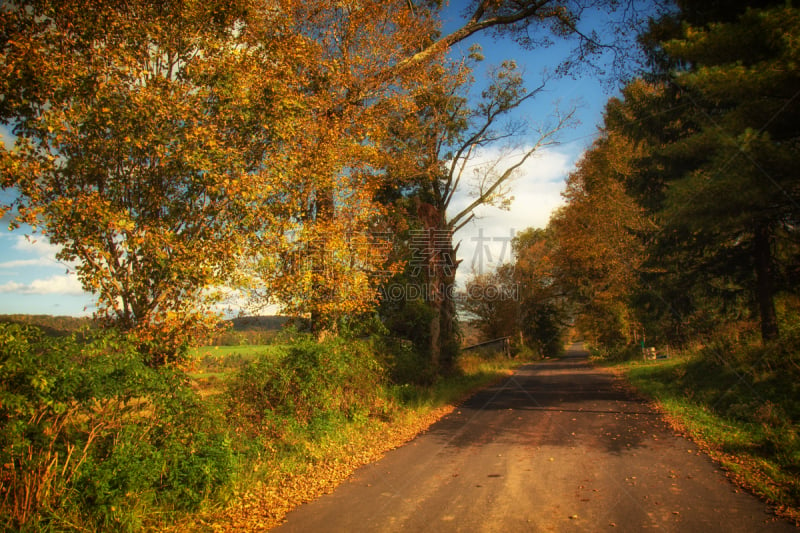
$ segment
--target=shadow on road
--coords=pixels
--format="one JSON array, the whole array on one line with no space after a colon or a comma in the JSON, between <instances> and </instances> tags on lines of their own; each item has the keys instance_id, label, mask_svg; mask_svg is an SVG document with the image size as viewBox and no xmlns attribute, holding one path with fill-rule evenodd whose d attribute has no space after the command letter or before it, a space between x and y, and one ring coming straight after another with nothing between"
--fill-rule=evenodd
<instances>
[{"instance_id":1,"label":"shadow on road","mask_svg":"<svg viewBox=\"0 0 800 533\"><path fill-rule=\"evenodd\" d=\"M493 387L483 390L467 400L452 414L430 428L429 433L433 436L441 436L445 450L449 447L462 448L485 445L492 442L542 446L561 446L574 447L578 444L595 446L610 453L617 454L633 450L639 447L657 431L664 431L665 425L643 400L634 396L610 373L589 364L587 352L572 350L560 359L535 363L523 366L512 376Z\"/></svg>"},{"instance_id":2,"label":"shadow on road","mask_svg":"<svg viewBox=\"0 0 800 533\"><path fill-rule=\"evenodd\" d=\"M357 472L338 491L292 513L283 531L320 531L331 532L370 531L388 533L399 531L606 531L635 532L651 530L697 533L723 531L793 531L790 525L774 521L761 503L735 489L691 443L676 435L642 400L627 392L610 372L589 365L585 353L571 351L565 358L525 366L500 384L476 394L413 441Z\"/></svg>"}]
</instances>

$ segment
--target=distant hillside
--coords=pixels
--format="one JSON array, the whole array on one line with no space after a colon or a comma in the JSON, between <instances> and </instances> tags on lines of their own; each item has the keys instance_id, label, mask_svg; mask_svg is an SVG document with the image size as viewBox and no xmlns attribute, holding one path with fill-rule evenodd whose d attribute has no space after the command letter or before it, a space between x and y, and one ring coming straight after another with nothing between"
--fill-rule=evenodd
<instances>
[{"instance_id":1,"label":"distant hillside","mask_svg":"<svg viewBox=\"0 0 800 533\"><path fill-rule=\"evenodd\" d=\"M90 317L83 317L40 315L11 314L9 315L0 315L0 323L12 323L32 325L42 328L48 335L57 336L65 336L85 328L92 326L94 320ZM273 333L279 330L290 319L280 316L253 316L236 318L228 321L232 326L229 331L238 332L254 332Z\"/></svg>"},{"instance_id":2,"label":"distant hillside","mask_svg":"<svg viewBox=\"0 0 800 533\"><path fill-rule=\"evenodd\" d=\"M231 328L216 336L208 342L211 345L221 345L225 346L238 345L257 345L270 343L281 328L290 320L288 317L276 316L251 316L249 317L241 317L225 321L231 324Z\"/></svg>"},{"instance_id":3,"label":"distant hillside","mask_svg":"<svg viewBox=\"0 0 800 533\"><path fill-rule=\"evenodd\" d=\"M56 336L65 336L90 326L93 324L93 320L89 317L56 316L48 315L35 315L14 314L10 315L0 315L0 323L11 323L32 325L39 327L49 335Z\"/></svg>"}]
</instances>

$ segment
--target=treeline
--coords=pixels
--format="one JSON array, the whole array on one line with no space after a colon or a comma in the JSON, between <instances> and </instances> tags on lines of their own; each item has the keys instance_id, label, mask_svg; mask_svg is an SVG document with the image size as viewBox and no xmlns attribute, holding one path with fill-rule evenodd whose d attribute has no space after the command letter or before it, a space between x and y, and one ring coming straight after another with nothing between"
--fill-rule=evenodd
<instances>
[{"instance_id":1,"label":"treeline","mask_svg":"<svg viewBox=\"0 0 800 533\"><path fill-rule=\"evenodd\" d=\"M207 340L210 345L233 345L244 344L255 345L268 343L290 319L279 316L246 316L221 321L218 333ZM12 315L0 315L0 323L5 323L35 326L50 336L61 337L88 330L98 326L97 322L91 317L83 317L40 315L10 314Z\"/></svg>"},{"instance_id":2,"label":"treeline","mask_svg":"<svg viewBox=\"0 0 800 533\"><path fill-rule=\"evenodd\" d=\"M800 150L800 72L796 67L799 56L800 10L784 2L711 2L681 0L677 13L654 22L640 40L650 64L648 71L625 86L620 97L607 103L602 133L568 180L565 205L553 218L548 229L559 282L573 304L580 329L603 351L641 344L682 347L719 341L729 347L758 340L763 344L798 344L800 317Z\"/></svg>"},{"instance_id":3,"label":"treeline","mask_svg":"<svg viewBox=\"0 0 800 533\"><path fill-rule=\"evenodd\" d=\"M212 336L205 342L209 345L214 346L255 345L261 345L270 343L281 329L291 320L286 317L276 316L245 316L223 321L220 325L218 333Z\"/></svg>"},{"instance_id":4,"label":"treeline","mask_svg":"<svg viewBox=\"0 0 800 533\"><path fill-rule=\"evenodd\" d=\"M93 322L91 318L87 317L58 316L44 315L9 314L11 315L0 315L0 323L25 324L35 326L41 329L51 336L66 336L84 329L91 327Z\"/></svg>"},{"instance_id":5,"label":"treeline","mask_svg":"<svg viewBox=\"0 0 800 533\"><path fill-rule=\"evenodd\" d=\"M683 348L716 345L720 354L735 354L738 345L766 345L770 354L796 353L800 342L800 104L799 40L800 9L784 2L715 2L680 0L674 13L653 21L639 40L649 67L623 87L621 96L608 101L600 134L569 177L564 195L567 204L553 215L546 229L521 233L516 244L517 263L471 281L477 289L469 307L491 335L513 335L539 328L538 339L549 339L572 324L601 354L638 353L642 346ZM493 295L519 291L519 299L486 298L485 284L495 287Z\"/></svg>"},{"instance_id":6,"label":"treeline","mask_svg":"<svg viewBox=\"0 0 800 533\"><path fill-rule=\"evenodd\" d=\"M480 331L484 340L508 337L514 352L531 354L541 358L560 355L569 336L575 332L570 306L566 304L567 295L561 281L557 280L558 271L553 255L553 241L549 230L529 228L518 233L512 241L515 262L503 265L492 272L477 275L468 280L461 302L465 318Z\"/></svg>"}]
</instances>

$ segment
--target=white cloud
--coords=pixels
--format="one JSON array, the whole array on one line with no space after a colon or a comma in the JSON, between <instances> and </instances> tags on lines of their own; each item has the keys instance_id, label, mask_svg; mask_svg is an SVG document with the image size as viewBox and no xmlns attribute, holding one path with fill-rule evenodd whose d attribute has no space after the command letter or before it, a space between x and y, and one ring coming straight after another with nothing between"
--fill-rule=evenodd
<instances>
[{"instance_id":1,"label":"white cloud","mask_svg":"<svg viewBox=\"0 0 800 533\"><path fill-rule=\"evenodd\" d=\"M458 272L458 279L460 283L474 271L486 272L511 259L509 240L512 234L531 227L546 227L553 211L563 204L562 193L567 175L572 171L578 155L570 149L544 149L519 168L518 175L513 181L511 194L514 198L508 211L489 206L481 206L475 210L476 218L456 234L455 241L461 243L457 256L462 260ZM450 215L467 206L472 199L463 191L453 199ZM514 161L510 159L506 166Z\"/></svg>"},{"instance_id":2,"label":"white cloud","mask_svg":"<svg viewBox=\"0 0 800 533\"><path fill-rule=\"evenodd\" d=\"M81 295L85 294L78 280L75 276L67 275L57 275L44 279L38 279L34 280L29 283L19 283L14 281L10 281L0 286L0 293L12 293L30 295Z\"/></svg>"},{"instance_id":3,"label":"white cloud","mask_svg":"<svg viewBox=\"0 0 800 533\"><path fill-rule=\"evenodd\" d=\"M508 182L512 190L511 195L515 198L510 211L513 217L531 218L531 207L528 202L537 199L546 199L537 203L550 207L562 203L560 194L567 176L573 168L577 155L569 152L552 149L543 149L525 162L516 172L514 177ZM453 200L449 214L451 216L468 205L472 200L469 184L462 182L460 189ZM496 151L487 151L473 161L465 173L491 163L495 159L504 155ZM520 155L505 157L498 167L502 170L512 165ZM534 220L544 220L542 225L546 225L550 212L549 208ZM479 208L478 215L483 215L494 208L490 207ZM495 213L508 213L496 208Z\"/></svg>"},{"instance_id":4,"label":"white cloud","mask_svg":"<svg viewBox=\"0 0 800 533\"><path fill-rule=\"evenodd\" d=\"M53 259L45 257L32 259L22 259L0 262L0 269L11 269L23 267L39 267L44 266L46 267L53 266Z\"/></svg>"},{"instance_id":5,"label":"white cloud","mask_svg":"<svg viewBox=\"0 0 800 533\"><path fill-rule=\"evenodd\" d=\"M9 239L13 239L13 244L7 249L13 251L14 258L0 263L0 269L11 269L23 267L44 267L73 270L77 265L73 262L68 262L56 260L56 255L59 251L60 247L52 244L47 241L46 237L40 236L35 236L15 235Z\"/></svg>"},{"instance_id":6,"label":"white cloud","mask_svg":"<svg viewBox=\"0 0 800 533\"><path fill-rule=\"evenodd\" d=\"M17 235L13 247L17 252L38 256L36 257L52 259L55 262L55 254L59 251L59 247L50 243L43 237L36 238L32 237L27 237L23 235Z\"/></svg>"}]
</instances>

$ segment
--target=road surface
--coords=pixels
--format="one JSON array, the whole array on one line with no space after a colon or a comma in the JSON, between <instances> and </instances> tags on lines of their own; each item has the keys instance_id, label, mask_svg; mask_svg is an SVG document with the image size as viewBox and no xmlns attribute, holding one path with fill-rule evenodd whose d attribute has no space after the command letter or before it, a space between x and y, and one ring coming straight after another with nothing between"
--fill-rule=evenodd
<instances>
[{"instance_id":1,"label":"road surface","mask_svg":"<svg viewBox=\"0 0 800 533\"><path fill-rule=\"evenodd\" d=\"M575 345L562 359L524 366L507 380L476 395L410 443L387 454L382 460L360 469L334 492L289 513L285 523L274 531L287 532L445 532L590 531L637 532L647 530L714 533L721 532L799 531L795 527L770 515L765 504L732 485L716 465L691 442L675 434L646 403L625 390L610 372L588 365L585 352Z\"/></svg>"}]
</instances>

